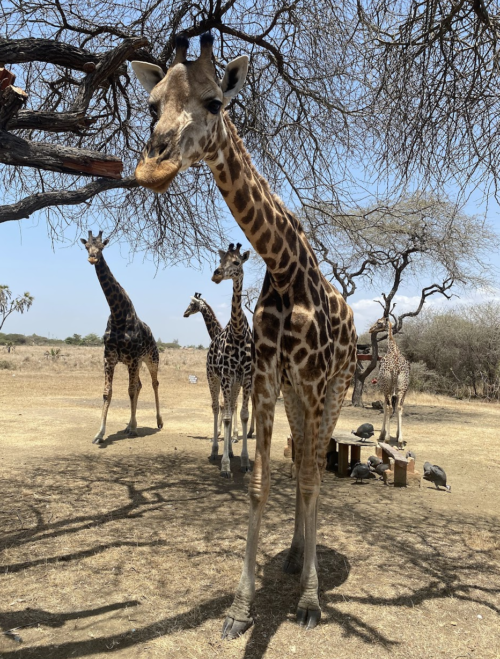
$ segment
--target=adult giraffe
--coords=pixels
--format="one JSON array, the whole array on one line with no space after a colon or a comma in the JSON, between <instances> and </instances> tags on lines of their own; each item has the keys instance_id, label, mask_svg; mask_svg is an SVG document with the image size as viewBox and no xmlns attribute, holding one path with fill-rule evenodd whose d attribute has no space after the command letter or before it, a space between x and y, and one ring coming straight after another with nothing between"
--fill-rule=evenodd
<instances>
[{"instance_id":1,"label":"adult giraffe","mask_svg":"<svg viewBox=\"0 0 500 659\"><path fill-rule=\"evenodd\" d=\"M351 310L339 293L322 275L315 255L298 220L270 190L268 183L256 170L235 128L223 108L243 87L248 66L248 57L239 57L227 65L222 82L217 80L212 62L212 35L206 34L200 38L201 52L197 61L186 61L188 41L182 37L177 39L175 59L166 74L157 66L143 62L131 63L136 75L149 93L149 105L159 118L135 170L138 183L159 193L165 193L175 176L200 160L207 163L230 210L252 245L265 261L267 268L262 290L254 313L253 400L256 417L256 451L254 468L249 486L250 516L244 565L236 595L223 627L223 637L233 638L243 633L252 625L251 606L255 592L255 570L258 536L264 507L270 489L270 446L276 401L282 386L286 411L296 446L297 483L295 528L291 546L283 570L292 573L302 571L297 617L299 624L313 628L320 618L316 556L317 505L322 472L326 462L326 450L355 368L356 334Z\"/></svg>"}]
</instances>

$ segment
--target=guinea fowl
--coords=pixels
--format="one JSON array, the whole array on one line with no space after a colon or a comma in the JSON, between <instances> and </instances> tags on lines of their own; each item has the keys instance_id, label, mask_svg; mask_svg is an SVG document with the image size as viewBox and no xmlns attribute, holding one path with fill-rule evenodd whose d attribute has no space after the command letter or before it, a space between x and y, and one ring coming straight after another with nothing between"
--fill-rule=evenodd
<instances>
[{"instance_id":1,"label":"guinea fowl","mask_svg":"<svg viewBox=\"0 0 500 659\"><path fill-rule=\"evenodd\" d=\"M388 470L390 470L390 465L382 462L376 466L374 470L381 478L382 480L384 477L384 472Z\"/></svg>"},{"instance_id":2,"label":"guinea fowl","mask_svg":"<svg viewBox=\"0 0 500 659\"><path fill-rule=\"evenodd\" d=\"M370 438L374 435L374 428L372 424L368 423L364 423L355 430L353 430L350 432L361 439L362 442Z\"/></svg>"},{"instance_id":3,"label":"guinea fowl","mask_svg":"<svg viewBox=\"0 0 500 659\"><path fill-rule=\"evenodd\" d=\"M363 479L368 479L372 477L371 471L368 465L358 462L353 468L351 472L350 477L356 479L356 484L359 480L363 481Z\"/></svg>"},{"instance_id":4,"label":"guinea fowl","mask_svg":"<svg viewBox=\"0 0 500 659\"><path fill-rule=\"evenodd\" d=\"M408 450L405 455L406 459L411 458L413 458L416 462L416 455L413 451L409 450Z\"/></svg>"},{"instance_id":5,"label":"guinea fowl","mask_svg":"<svg viewBox=\"0 0 500 659\"><path fill-rule=\"evenodd\" d=\"M441 467L434 465L428 462L424 462L424 470L423 479L427 480L434 483L437 489L439 490L441 486L445 487L448 492L451 492L451 486L447 485L447 479L445 471Z\"/></svg>"},{"instance_id":6,"label":"guinea fowl","mask_svg":"<svg viewBox=\"0 0 500 659\"><path fill-rule=\"evenodd\" d=\"M383 462L382 461L379 457L375 456L371 456L368 458L368 462L370 466L374 469L379 465Z\"/></svg>"}]
</instances>

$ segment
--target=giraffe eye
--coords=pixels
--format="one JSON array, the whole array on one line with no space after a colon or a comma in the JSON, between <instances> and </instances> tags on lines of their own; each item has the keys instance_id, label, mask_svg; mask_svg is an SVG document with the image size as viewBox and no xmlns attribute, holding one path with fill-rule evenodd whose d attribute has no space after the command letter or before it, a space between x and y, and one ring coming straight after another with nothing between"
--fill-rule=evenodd
<instances>
[{"instance_id":1,"label":"giraffe eye","mask_svg":"<svg viewBox=\"0 0 500 659\"><path fill-rule=\"evenodd\" d=\"M218 100L214 99L207 104L206 107L209 112L215 115L217 115L219 112L222 106L222 102Z\"/></svg>"}]
</instances>

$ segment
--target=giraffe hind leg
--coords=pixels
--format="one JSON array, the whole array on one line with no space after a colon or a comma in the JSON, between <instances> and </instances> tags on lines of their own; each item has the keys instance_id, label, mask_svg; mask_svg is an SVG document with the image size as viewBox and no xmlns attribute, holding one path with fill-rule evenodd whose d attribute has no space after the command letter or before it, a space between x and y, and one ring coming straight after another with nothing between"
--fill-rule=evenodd
<instances>
[{"instance_id":1,"label":"giraffe hind leg","mask_svg":"<svg viewBox=\"0 0 500 659\"><path fill-rule=\"evenodd\" d=\"M233 391L232 383L227 381L221 381L224 398L224 447L221 465L221 469L220 476L231 480L232 476L230 463L230 459L233 455L231 447L231 430L233 411L232 407Z\"/></svg>"},{"instance_id":2,"label":"giraffe hind leg","mask_svg":"<svg viewBox=\"0 0 500 659\"><path fill-rule=\"evenodd\" d=\"M129 366L129 394L131 409L131 415L130 420L124 432L130 437L138 437L136 415L138 399L142 384L139 375L140 363L135 363L135 362Z\"/></svg>"},{"instance_id":3,"label":"giraffe hind leg","mask_svg":"<svg viewBox=\"0 0 500 659\"><path fill-rule=\"evenodd\" d=\"M158 361L151 357L145 362L150 373L155 399L156 412L157 428L162 430L163 426L163 422L162 417L160 412L159 393L158 370Z\"/></svg>"}]
</instances>

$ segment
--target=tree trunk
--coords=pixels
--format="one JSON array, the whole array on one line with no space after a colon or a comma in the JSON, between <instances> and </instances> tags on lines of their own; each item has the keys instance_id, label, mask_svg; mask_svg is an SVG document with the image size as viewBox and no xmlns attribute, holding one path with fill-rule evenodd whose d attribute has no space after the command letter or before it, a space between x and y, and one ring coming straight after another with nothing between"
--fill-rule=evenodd
<instances>
[{"instance_id":1,"label":"tree trunk","mask_svg":"<svg viewBox=\"0 0 500 659\"><path fill-rule=\"evenodd\" d=\"M369 375L373 372L377 365L378 359L378 345L377 334L373 333L371 336L371 360L366 368L364 370L359 360L357 363L354 378L354 387L352 397L352 404L356 407L363 407L363 401L362 397L364 388L364 384Z\"/></svg>"},{"instance_id":2,"label":"tree trunk","mask_svg":"<svg viewBox=\"0 0 500 659\"><path fill-rule=\"evenodd\" d=\"M352 403L354 407L363 407L363 400L362 398L364 386L364 380L360 379L360 375L363 371L362 370L361 362L357 362L356 367L353 384L354 385L352 397Z\"/></svg>"}]
</instances>

